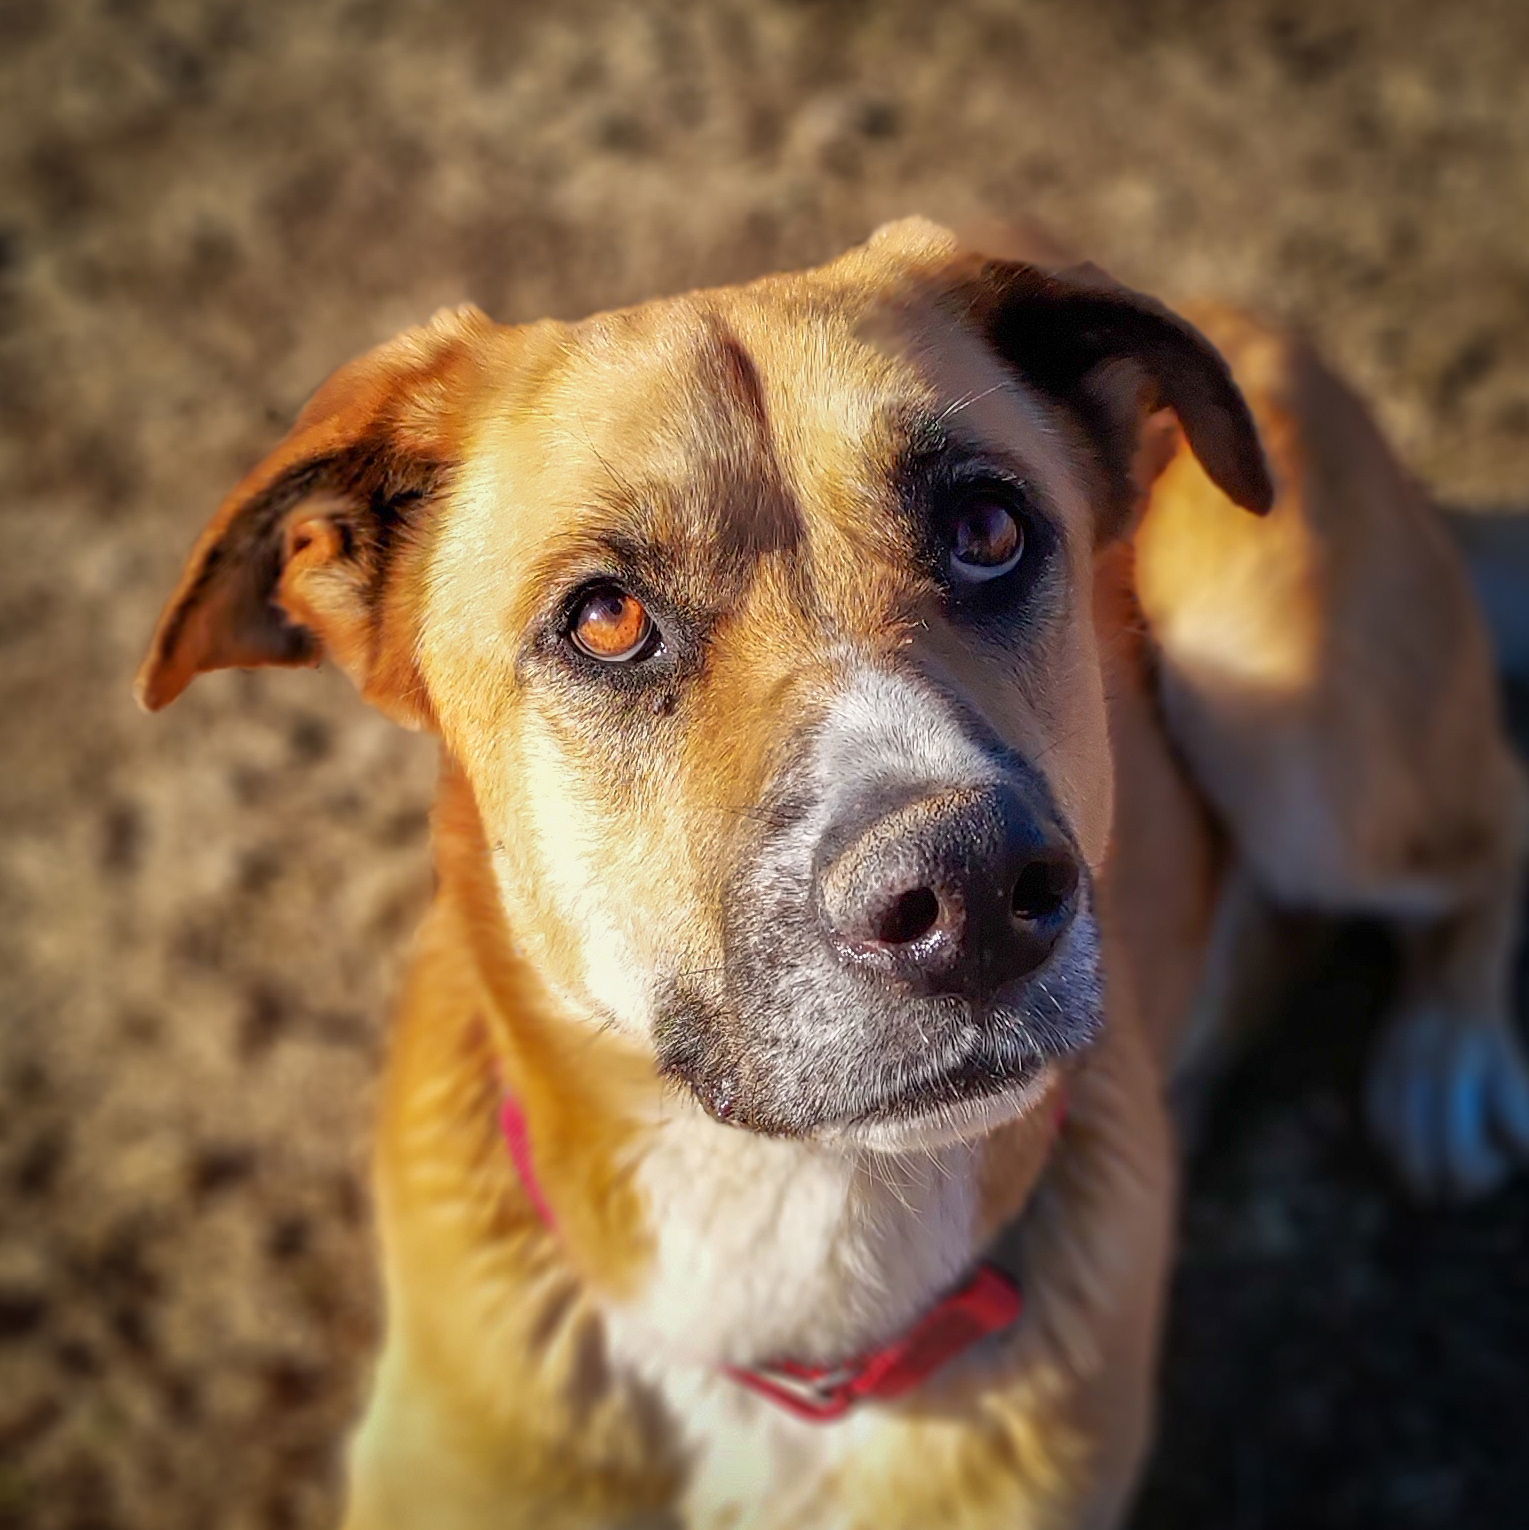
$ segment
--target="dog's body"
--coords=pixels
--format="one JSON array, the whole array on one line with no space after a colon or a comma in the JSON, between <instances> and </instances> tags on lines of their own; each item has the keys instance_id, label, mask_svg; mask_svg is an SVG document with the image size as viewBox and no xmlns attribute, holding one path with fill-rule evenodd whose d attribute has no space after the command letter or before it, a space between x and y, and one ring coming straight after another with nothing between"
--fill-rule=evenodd
<instances>
[{"instance_id":1,"label":"dog's body","mask_svg":"<svg viewBox=\"0 0 1529 1530\"><path fill-rule=\"evenodd\" d=\"M353 1460L352 1527L973 1527L1114 1524L1146 1444L1175 1177L1163 1083L1190 1040L1207 1057L1243 910L1267 899L1383 911L1409 923L1410 989L1376 1102L1378 1121L1421 1183L1488 1183L1529 1137L1529 1092L1506 1018L1507 939L1519 868L1517 775L1501 736L1479 621L1428 510L1338 387L1293 343L1237 317L1207 315L1251 395L1283 489L1268 518L1269 484L1240 398L1195 330L1088 270L1059 277L966 255L944 231L910 222L822 270L566 325L504 332L471 313L445 317L339 374L209 530L163 623L141 683L151 706L217 665L312 661L321 642L386 711L443 735L436 894L395 1025L377 1153L389 1337ZM905 1398L806 1423L740 1384L729 1368L844 1361L903 1333L996 1246L1026 1300L1019 1322L954 1357ZM515 1164L498 1122L511 1098L535 1165ZM1427 722L1429 744L1397 758L1396 738Z\"/></svg>"}]
</instances>

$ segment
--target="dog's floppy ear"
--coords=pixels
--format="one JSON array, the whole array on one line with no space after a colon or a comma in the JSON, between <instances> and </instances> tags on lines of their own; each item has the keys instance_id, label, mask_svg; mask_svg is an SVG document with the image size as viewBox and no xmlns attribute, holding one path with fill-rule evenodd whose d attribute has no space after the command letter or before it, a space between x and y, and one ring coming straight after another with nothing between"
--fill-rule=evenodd
<instances>
[{"instance_id":1,"label":"dog's floppy ear","mask_svg":"<svg viewBox=\"0 0 1529 1530\"><path fill-rule=\"evenodd\" d=\"M972 293L973 309L991 344L1027 380L1070 406L1082 419L1107 476L1106 534L1122 529L1171 452L1164 452L1161 410L1171 410L1205 472L1233 502L1261 515L1273 506L1274 488L1252 416L1220 353L1193 325L1156 300L1117 283L1098 267L1084 263L1052 272L1022 261L983 261Z\"/></svg>"},{"instance_id":2,"label":"dog's floppy ear","mask_svg":"<svg viewBox=\"0 0 1529 1530\"><path fill-rule=\"evenodd\" d=\"M443 312L337 371L312 397L285 440L232 491L199 539L160 620L137 680L137 699L150 711L167 705L200 672L231 666L313 665L327 652L381 709L412 727L429 722L429 709L412 660L413 615L399 565L418 540L426 510L454 467L453 428L480 350L497 327L476 309L466 307Z\"/></svg>"}]
</instances>

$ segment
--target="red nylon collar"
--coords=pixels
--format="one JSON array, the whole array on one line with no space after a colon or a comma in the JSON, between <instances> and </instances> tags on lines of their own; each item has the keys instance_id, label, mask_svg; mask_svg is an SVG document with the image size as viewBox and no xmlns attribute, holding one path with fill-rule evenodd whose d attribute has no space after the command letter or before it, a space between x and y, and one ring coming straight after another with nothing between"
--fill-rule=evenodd
<instances>
[{"instance_id":1,"label":"red nylon collar","mask_svg":"<svg viewBox=\"0 0 1529 1530\"><path fill-rule=\"evenodd\" d=\"M725 1367L725 1375L804 1420L823 1423L841 1417L862 1400L891 1400L910 1391L981 1340L1014 1324L1023 1309L1023 1296L1012 1278L992 1261L982 1261L963 1285L945 1296L889 1344L837 1366L809 1366L787 1360L759 1368ZM557 1222L535 1171L528 1125L517 1099L504 1095L499 1124L510 1156L530 1200L544 1223L555 1232Z\"/></svg>"}]
</instances>

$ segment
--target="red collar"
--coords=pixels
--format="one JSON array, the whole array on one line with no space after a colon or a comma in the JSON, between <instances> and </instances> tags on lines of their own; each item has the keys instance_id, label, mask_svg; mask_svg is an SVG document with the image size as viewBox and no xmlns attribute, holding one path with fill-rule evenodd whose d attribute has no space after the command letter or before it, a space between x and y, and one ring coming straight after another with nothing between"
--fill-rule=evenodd
<instances>
[{"instance_id":1,"label":"red collar","mask_svg":"<svg viewBox=\"0 0 1529 1530\"><path fill-rule=\"evenodd\" d=\"M758 1368L726 1367L725 1375L803 1419L822 1423L840 1417L862 1400L890 1400L905 1394L986 1337L1013 1325L1022 1311L1023 1297L1012 1277L992 1261L982 1261L965 1283L945 1296L889 1344L837 1366L808 1366L786 1360ZM507 1093L500 1109L500 1125L509 1154L530 1200L545 1224L555 1231L557 1222L535 1171L528 1126L518 1101Z\"/></svg>"}]
</instances>

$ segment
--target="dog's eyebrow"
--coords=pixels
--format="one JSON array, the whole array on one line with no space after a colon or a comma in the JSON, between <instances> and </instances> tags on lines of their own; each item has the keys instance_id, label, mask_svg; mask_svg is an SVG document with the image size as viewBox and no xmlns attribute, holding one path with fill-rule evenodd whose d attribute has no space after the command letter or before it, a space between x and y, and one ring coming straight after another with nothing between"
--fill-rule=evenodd
<instances>
[{"instance_id":1,"label":"dog's eyebrow","mask_svg":"<svg viewBox=\"0 0 1529 1530\"><path fill-rule=\"evenodd\" d=\"M534 604L548 590L566 588L584 578L604 575L635 580L650 587L661 587L674 577L677 558L661 537L644 534L639 515L634 525L573 532L551 538L539 551L527 574L525 586Z\"/></svg>"},{"instance_id":2,"label":"dog's eyebrow","mask_svg":"<svg viewBox=\"0 0 1529 1530\"><path fill-rule=\"evenodd\" d=\"M923 407L893 409L891 422L894 433L903 442L898 458L899 467L905 470L948 459L955 442L945 423L948 411L935 414Z\"/></svg>"},{"instance_id":3,"label":"dog's eyebrow","mask_svg":"<svg viewBox=\"0 0 1529 1530\"><path fill-rule=\"evenodd\" d=\"M893 481L904 494L950 474L954 469L985 465L1020 478L1030 477L1026 464L1011 451L988 440L971 438L946 423L955 411L947 409L937 414L921 407L893 411L893 430L902 443L892 460Z\"/></svg>"}]
</instances>

